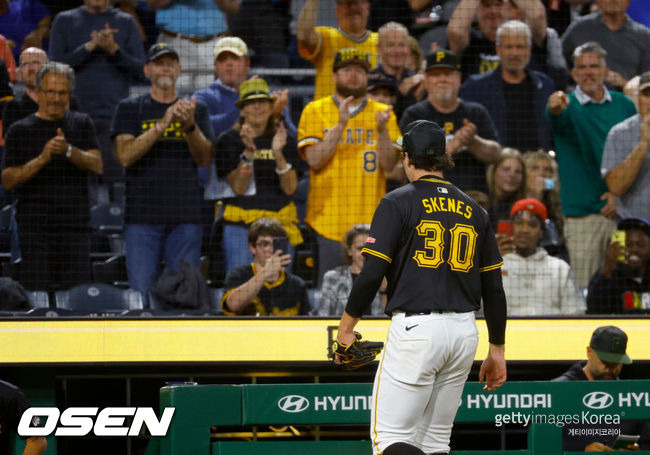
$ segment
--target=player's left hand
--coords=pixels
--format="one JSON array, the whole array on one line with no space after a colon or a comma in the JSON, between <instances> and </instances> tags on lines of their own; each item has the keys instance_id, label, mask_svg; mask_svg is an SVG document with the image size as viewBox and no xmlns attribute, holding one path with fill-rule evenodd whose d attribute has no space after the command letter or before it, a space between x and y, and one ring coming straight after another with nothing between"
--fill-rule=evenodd
<instances>
[{"instance_id":1,"label":"player's left hand","mask_svg":"<svg viewBox=\"0 0 650 455\"><path fill-rule=\"evenodd\" d=\"M376 356L380 353L383 347L383 342L364 341L360 341L362 337L359 332L353 332L351 341L345 344L339 337L348 340L349 334L337 335L337 339L332 346L332 351L334 363L341 366L345 369L351 370L362 367L374 361Z\"/></svg>"}]
</instances>

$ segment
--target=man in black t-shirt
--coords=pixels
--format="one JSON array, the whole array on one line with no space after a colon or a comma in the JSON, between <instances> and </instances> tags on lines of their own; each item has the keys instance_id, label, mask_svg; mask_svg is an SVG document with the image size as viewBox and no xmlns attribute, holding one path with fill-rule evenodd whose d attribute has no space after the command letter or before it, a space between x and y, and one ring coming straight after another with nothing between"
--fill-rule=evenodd
<instances>
[{"instance_id":1,"label":"man in black t-shirt","mask_svg":"<svg viewBox=\"0 0 650 455\"><path fill-rule=\"evenodd\" d=\"M93 123L87 115L69 111L70 94L74 85L74 72L68 65L52 62L43 66L36 76L37 112L13 124L6 135L5 167L2 172L2 183L6 190L13 190L18 200L17 222L19 227L22 258L19 269L19 279L26 288L47 290L59 285L65 288L83 282L90 281L90 271L88 224L89 220L88 173L102 174L103 162L97 145Z\"/></svg>"},{"instance_id":2,"label":"man in black t-shirt","mask_svg":"<svg viewBox=\"0 0 650 455\"><path fill-rule=\"evenodd\" d=\"M118 160L126 169L126 184L125 231L127 269L130 286L146 295L149 288L160 276L163 259L167 268L178 270L179 261L183 260L199 266L202 241L201 214L202 191L198 181L197 166L205 166L210 162L213 151L212 132L206 106L197 100L179 99L174 86L181 72L177 51L161 42L149 48L144 73L152 82L151 93L121 101L116 110L111 130Z\"/></svg>"},{"instance_id":3,"label":"man in black t-shirt","mask_svg":"<svg viewBox=\"0 0 650 455\"><path fill-rule=\"evenodd\" d=\"M506 366L504 357L506 302L500 272L502 262L487 213L470 198L443 178L443 172L454 165L445 150L445 134L435 123L420 119L408 125L400 144L403 148L404 169L410 183L384 196L376 210L364 249L366 261L354 284L338 330L337 341L345 347L355 340L354 329L365 309L372 301L384 277L388 283L386 312L392 319L373 389L374 406L371 411L371 437L374 454L395 455L416 454L448 454L451 431L463 388L476 353L479 336L473 316L482 300L489 334L489 353L480 370L479 379L487 382L484 390L495 390L506 381Z\"/></svg>"},{"instance_id":4,"label":"man in black t-shirt","mask_svg":"<svg viewBox=\"0 0 650 455\"><path fill-rule=\"evenodd\" d=\"M425 84L429 97L408 108L404 113L400 121L400 128L404 131L411 122L420 119L432 121L443 127L447 141L446 151L454 157L454 168L445 173L445 177L463 191L478 190L487 193L486 171L487 165L495 163L500 153L500 146L497 140L497 133L489 114L483 106L477 103L464 101L458 97L461 81L460 64L456 54L448 50L440 49L427 56Z\"/></svg>"},{"instance_id":5,"label":"man in black t-shirt","mask_svg":"<svg viewBox=\"0 0 650 455\"><path fill-rule=\"evenodd\" d=\"M31 405L21 390L13 384L0 380L0 454L8 454L11 440L16 432L22 415ZM44 437L31 437L25 440L25 448L22 455L42 455L45 451L48 443ZM36 426L36 421L31 423Z\"/></svg>"},{"instance_id":6,"label":"man in black t-shirt","mask_svg":"<svg viewBox=\"0 0 650 455\"><path fill-rule=\"evenodd\" d=\"M286 250L288 243L286 232L278 220L264 217L257 220L251 224L248 233L249 248L255 261L249 265L235 267L228 272L225 283L226 291L221 302L224 313L230 315L257 315L288 316L307 315L310 309L304 280L286 271L285 267L291 262L291 257ZM285 246L276 249L277 240L282 240Z\"/></svg>"}]
</instances>

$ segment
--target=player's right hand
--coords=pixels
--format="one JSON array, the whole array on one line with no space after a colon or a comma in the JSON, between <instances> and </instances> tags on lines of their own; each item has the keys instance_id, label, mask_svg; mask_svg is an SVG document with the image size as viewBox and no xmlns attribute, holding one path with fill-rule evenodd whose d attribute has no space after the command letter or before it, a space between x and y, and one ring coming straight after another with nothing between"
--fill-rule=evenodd
<instances>
[{"instance_id":1,"label":"player's right hand","mask_svg":"<svg viewBox=\"0 0 650 455\"><path fill-rule=\"evenodd\" d=\"M349 108L350 103L355 99L351 96L349 96L340 104L339 109L339 122L344 128L347 123L350 117Z\"/></svg>"},{"instance_id":2,"label":"player's right hand","mask_svg":"<svg viewBox=\"0 0 650 455\"><path fill-rule=\"evenodd\" d=\"M506 364L504 354L504 345L499 346L492 344L490 344L488 355L481 365L479 373L479 383L485 382L484 391L494 391L506 382L507 376Z\"/></svg>"},{"instance_id":3,"label":"player's right hand","mask_svg":"<svg viewBox=\"0 0 650 455\"><path fill-rule=\"evenodd\" d=\"M548 102L549 110L552 115L557 115L561 114L564 110L570 103L569 99L566 94L562 91L557 91L550 95Z\"/></svg>"}]
</instances>

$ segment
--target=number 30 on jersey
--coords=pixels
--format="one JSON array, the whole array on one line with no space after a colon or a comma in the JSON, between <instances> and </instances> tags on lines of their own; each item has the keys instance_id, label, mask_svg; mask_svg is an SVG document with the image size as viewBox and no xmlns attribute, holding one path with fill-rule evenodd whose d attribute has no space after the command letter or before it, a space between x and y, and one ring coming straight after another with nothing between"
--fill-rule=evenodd
<instances>
[{"instance_id":1,"label":"number 30 on jersey","mask_svg":"<svg viewBox=\"0 0 650 455\"><path fill-rule=\"evenodd\" d=\"M450 241L449 256L446 261L450 265L451 271L468 272L474 265L474 257L476 244L476 240L478 236L473 226L459 223L454 225L449 231L450 235ZM416 228L418 235L424 237L424 250L416 250L413 258L417 263L419 267L433 268L437 268L445 261L443 257L444 247L444 237L445 229L441 222L432 220L422 220Z\"/></svg>"}]
</instances>

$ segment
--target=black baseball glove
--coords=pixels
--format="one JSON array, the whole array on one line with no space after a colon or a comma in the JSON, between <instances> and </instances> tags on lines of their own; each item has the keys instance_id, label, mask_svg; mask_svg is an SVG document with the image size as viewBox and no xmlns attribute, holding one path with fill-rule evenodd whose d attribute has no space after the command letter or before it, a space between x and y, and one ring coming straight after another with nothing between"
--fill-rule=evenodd
<instances>
[{"instance_id":1,"label":"black baseball glove","mask_svg":"<svg viewBox=\"0 0 650 455\"><path fill-rule=\"evenodd\" d=\"M375 358L381 351L384 345L384 342L360 341L362 337L360 333L354 332L356 339L348 345L342 344L335 340L332 344L332 355L334 360L336 355L338 355L341 363L334 363L345 369L350 370L356 369L364 366L375 360Z\"/></svg>"}]
</instances>

